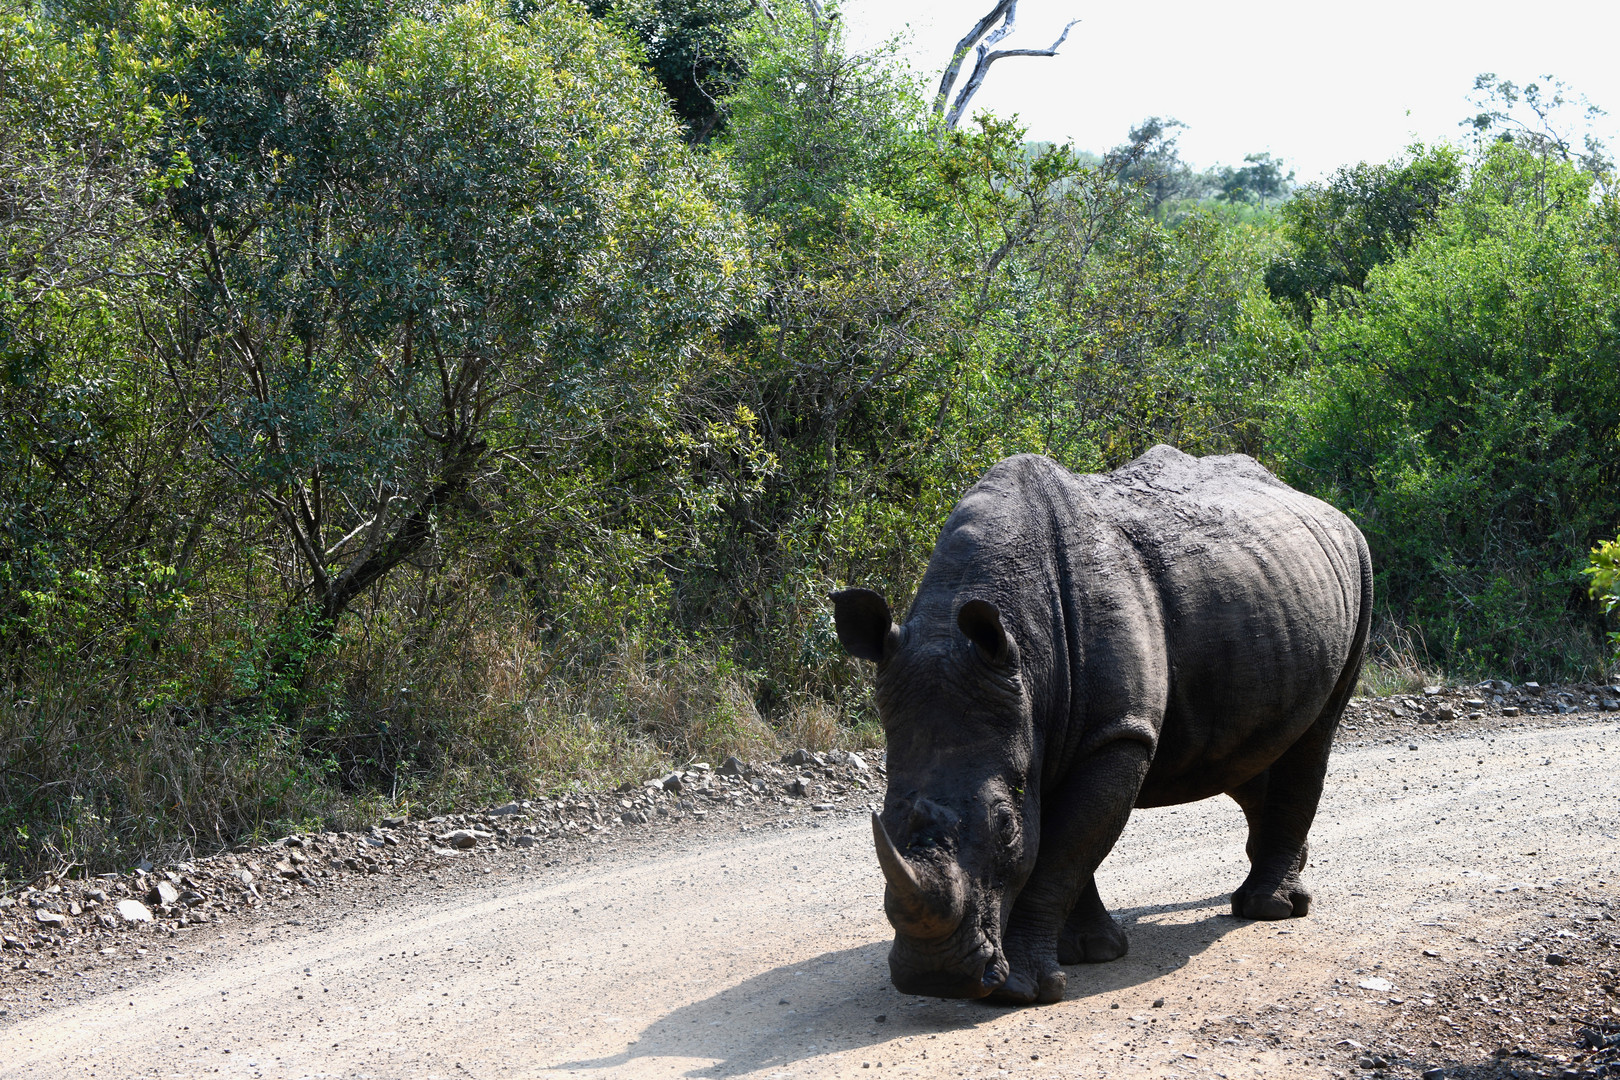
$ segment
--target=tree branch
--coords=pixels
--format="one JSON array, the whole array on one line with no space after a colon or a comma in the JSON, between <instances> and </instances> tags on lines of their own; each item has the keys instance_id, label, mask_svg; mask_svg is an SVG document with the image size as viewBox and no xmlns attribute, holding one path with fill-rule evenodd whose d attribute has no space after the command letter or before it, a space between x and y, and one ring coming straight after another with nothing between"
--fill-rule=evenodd
<instances>
[{"instance_id":1,"label":"tree branch","mask_svg":"<svg viewBox=\"0 0 1620 1080\"><path fill-rule=\"evenodd\" d=\"M949 131L956 127L971 100L981 86L991 66L999 59L1018 56L1041 57L1054 57L1079 19L1071 20L1051 46L1045 50L1018 49L990 51L991 47L1012 32L1016 11L1016 0L1008 4L1004 24L977 46L977 60L976 65L966 84L962 88L944 119L944 130ZM936 110L943 104L941 99L936 101Z\"/></svg>"},{"instance_id":2,"label":"tree branch","mask_svg":"<svg viewBox=\"0 0 1620 1080\"><path fill-rule=\"evenodd\" d=\"M995 7L986 15L958 42L951 59L942 76L932 111L936 117L944 117L948 100L966 56L997 21L1005 15L1012 18L1008 13L1009 7L1015 12L1017 0L998 0Z\"/></svg>"}]
</instances>

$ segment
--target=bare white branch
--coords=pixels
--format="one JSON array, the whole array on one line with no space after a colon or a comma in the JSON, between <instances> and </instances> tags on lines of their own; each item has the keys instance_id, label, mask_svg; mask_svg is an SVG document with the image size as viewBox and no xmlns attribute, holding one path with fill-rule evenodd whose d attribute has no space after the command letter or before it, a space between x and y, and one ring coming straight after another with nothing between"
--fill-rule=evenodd
<instances>
[{"instance_id":1,"label":"bare white branch","mask_svg":"<svg viewBox=\"0 0 1620 1080\"><path fill-rule=\"evenodd\" d=\"M1064 43L1078 19L1071 20L1051 46L1045 49L1020 49L992 50L994 46L1011 34L1015 27L1018 0L1003 0L964 37L944 75L934 105L935 116L943 116L942 132L955 128L995 62L1006 57L1053 57ZM961 64L969 48L976 48L977 59L974 69L947 112L945 103L960 71ZM986 36L986 31L999 15L1002 23Z\"/></svg>"}]
</instances>

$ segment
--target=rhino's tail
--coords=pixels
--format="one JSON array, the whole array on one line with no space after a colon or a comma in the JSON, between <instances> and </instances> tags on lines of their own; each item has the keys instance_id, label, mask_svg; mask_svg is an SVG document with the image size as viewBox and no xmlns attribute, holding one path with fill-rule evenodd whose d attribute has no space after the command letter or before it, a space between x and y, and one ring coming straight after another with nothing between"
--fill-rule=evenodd
<instances>
[{"instance_id":1,"label":"rhino's tail","mask_svg":"<svg viewBox=\"0 0 1620 1080\"><path fill-rule=\"evenodd\" d=\"M1327 714L1332 716L1335 727L1358 682L1364 665L1366 646L1370 633L1373 605L1373 573L1369 548L1360 531L1355 529L1354 536L1358 556L1360 579L1360 608L1352 642L1345 665L1328 701Z\"/></svg>"}]
</instances>

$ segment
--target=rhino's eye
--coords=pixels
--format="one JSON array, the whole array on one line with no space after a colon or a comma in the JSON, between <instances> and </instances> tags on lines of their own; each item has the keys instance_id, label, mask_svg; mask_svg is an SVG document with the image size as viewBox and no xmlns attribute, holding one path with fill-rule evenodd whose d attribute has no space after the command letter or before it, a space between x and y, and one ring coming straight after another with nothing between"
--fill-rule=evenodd
<instances>
[{"instance_id":1,"label":"rhino's eye","mask_svg":"<svg viewBox=\"0 0 1620 1080\"><path fill-rule=\"evenodd\" d=\"M1016 843L1019 837L1019 821L1016 813L1009 803L999 802L992 808L991 819L996 835L1001 844L1008 845Z\"/></svg>"}]
</instances>

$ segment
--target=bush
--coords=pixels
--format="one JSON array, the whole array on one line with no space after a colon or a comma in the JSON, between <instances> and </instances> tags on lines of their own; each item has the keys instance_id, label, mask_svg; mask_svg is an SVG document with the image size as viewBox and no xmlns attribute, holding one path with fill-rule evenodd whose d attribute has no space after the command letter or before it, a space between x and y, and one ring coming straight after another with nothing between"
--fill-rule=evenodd
<instances>
[{"instance_id":1,"label":"bush","mask_svg":"<svg viewBox=\"0 0 1620 1080\"><path fill-rule=\"evenodd\" d=\"M1271 432L1272 449L1288 479L1350 511L1372 544L1382 596L1421 633L1433 654L1452 671L1570 674L1589 670L1596 659L1595 611L1585 601L1580 572L1586 550L1620 518L1620 463L1613 451L1620 424L1620 249L1615 246L1620 209L1611 195L1594 196L1589 176L1510 144L1494 144L1474 166L1467 186L1405 253L1370 270L1361 294L1316 310L1310 341L1316 365L1288 390Z\"/></svg>"}]
</instances>

